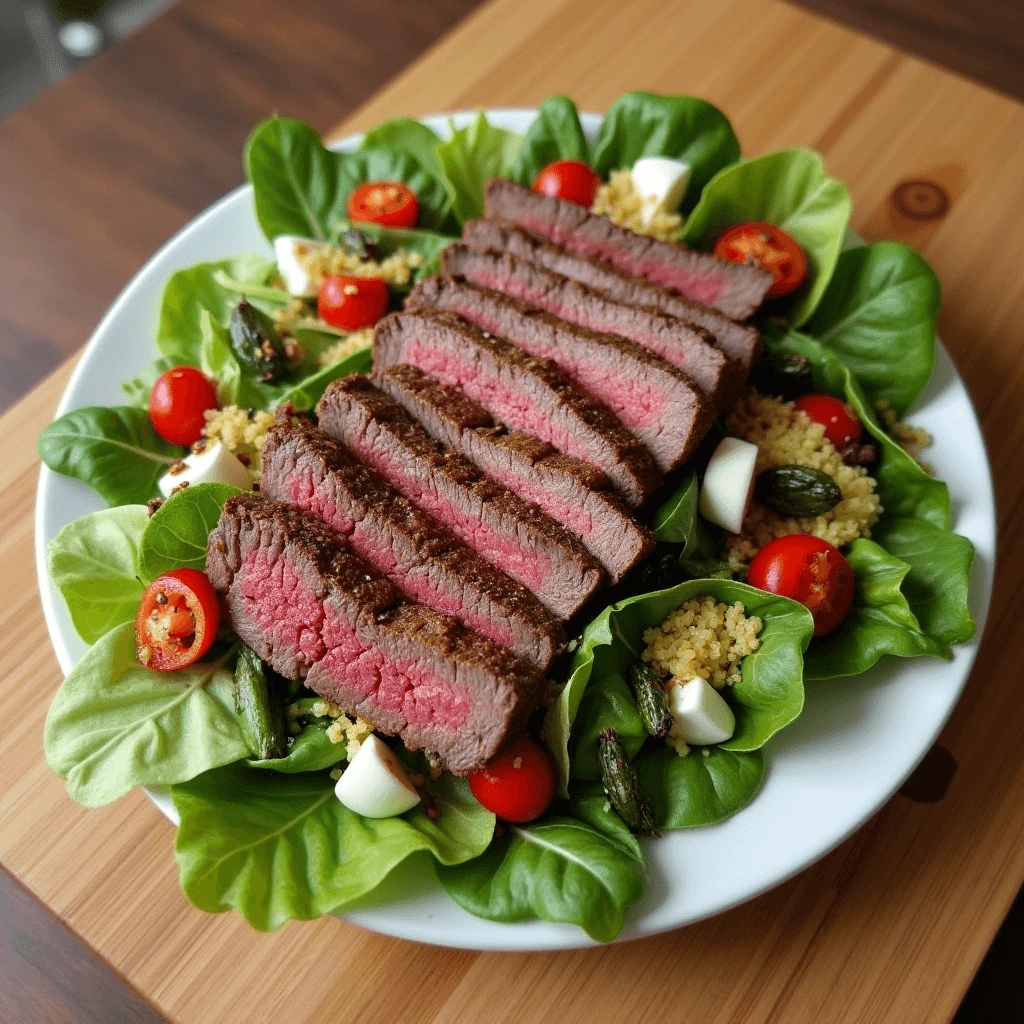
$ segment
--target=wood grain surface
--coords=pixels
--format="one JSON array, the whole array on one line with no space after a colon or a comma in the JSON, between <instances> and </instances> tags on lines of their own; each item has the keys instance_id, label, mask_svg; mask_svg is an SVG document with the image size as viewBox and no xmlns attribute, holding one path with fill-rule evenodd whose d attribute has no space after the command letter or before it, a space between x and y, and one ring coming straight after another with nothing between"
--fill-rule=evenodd
<instances>
[{"instance_id":1,"label":"wood grain surface","mask_svg":"<svg viewBox=\"0 0 1024 1024\"><path fill-rule=\"evenodd\" d=\"M553 954L497 955L444 950L383 938L333 919L287 926L275 935L257 935L232 916L209 917L191 909L176 886L172 830L140 793L96 812L75 807L42 761L42 718L60 677L40 617L31 546L31 510L37 472L32 443L57 401L68 371L63 369L3 418L9 453L0 466L0 538L8 597L1 609L0 699L6 711L0 742L0 861L172 1020L200 1024L217 1021L595 1021L631 1019L722 1021L935 1022L951 1017L1024 876L1024 819L1019 810L1024 760L1018 733L1017 607L1024 554L1015 523L1024 496L1021 334L1024 288L1015 249L1004 242L1024 228L1024 111L1020 105L787 6L760 0L622 5L605 0L493 0L338 130L362 129L384 116L486 105L528 105L557 90L572 94L584 109L600 110L627 87L704 95L728 111L748 154L792 143L817 147L855 195L854 227L869 238L895 237L920 247L935 266L946 292L940 328L983 419L999 493L1001 562L986 642L968 688L941 739L959 765L943 800L925 805L897 797L857 834L816 866L763 897L715 919L656 938L602 949ZM949 212L937 222L910 221L893 209L892 190L903 181L924 178L938 183L950 196Z\"/></svg>"}]
</instances>

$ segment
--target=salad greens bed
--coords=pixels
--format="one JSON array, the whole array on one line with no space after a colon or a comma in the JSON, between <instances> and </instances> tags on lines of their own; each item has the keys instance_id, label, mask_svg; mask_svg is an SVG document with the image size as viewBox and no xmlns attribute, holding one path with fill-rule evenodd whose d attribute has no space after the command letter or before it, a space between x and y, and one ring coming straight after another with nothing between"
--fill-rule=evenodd
<instances>
[{"instance_id":1,"label":"salad greens bed","mask_svg":"<svg viewBox=\"0 0 1024 1024\"><path fill-rule=\"evenodd\" d=\"M691 472L653 514L651 523L659 543L645 587L606 608L583 628L542 730L558 769L558 795L548 815L526 825L498 826L462 781L447 775L425 783L428 799L400 817L374 820L357 816L335 799L329 769L345 760L345 744L333 742L311 712L284 758L258 761L249 756L230 690L238 642L226 630L202 662L174 673L152 671L136 661L132 625L145 585L174 567L204 568L207 537L233 487L206 483L176 493L150 517L145 507L167 467L186 453L155 434L146 409L152 381L172 365L193 364L217 382L219 402L270 410L286 402L308 411L335 377L371 369L368 347L325 369L317 357L339 339L332 328L296 328L304 356L282 379L266 384L244 371L228 339L231 314L241 297L270 315L289 301L270 258L243 255L178 271L164 288L153 365L124 385L124 406L77 409L54 422L39 439L39 453L49 468L87 483L109 507L65 525L50 547L50 572L88 649L54 699L44 732L47 759L78 803L99 807L137 786L168 787L181 822L175 847L182 887L194 905L209 911L238 910L256 929L341 911L370 894L403 860L426 855L451 898L472 914L505 923L538 919L576 924L597 941L614 939L644 886L644 848L612 809L598 780L598 736L615 729L662 830L707 826L734 814L754 798L765 774L764 744L802 712L805 682L863 672L884 657L945 657L974 633L967 598L973 546L953 531L949 493L896 443L876 416L875 402L886 401L900 417L916 403L933 372L939 285L924 259L905 246L889 242L845 248L851 197L814 152L793 148L745 160L727 117L705 100L633 92L614 102L591 145L571 99L552 96L524 136L489 124L483 113L444 140L418 121L397 117L371 130L353 153L330 152L307 124L284 118L269 118L254 130L243 156L258 219L269 241L282 234L334 241L347 229L346 199L356 184L395 179L413 187L421 208L416 230L359 226L384 256L404 249L424 256L414 278L437 271L437 256L467 219L481 215L486 179L503 175L529 185L541 168L559 157L588 161L602 177L647 155L675 156L691 165L681 240L706 250L725 227L746 220L771 221L796 237L809 259L809 284L761 324L769 354L798 354L811 362L815 388L849 401L879 449L874 475L885 514L871 533L846 549L858 581L854 610L834 634L812 640L813 619L803 606L728 578L713 530L697 516L699 476ZM742 679L729 690L737 726L732 740L685 756L649 739L626 677L643 646L643 633L689 599L707 594L763 619L759 649L742 661ZM309 710L317 699L296 684L290 697ZM397 749L413 770L425 770L415 756Z\"/></svg>"}]
</instances>

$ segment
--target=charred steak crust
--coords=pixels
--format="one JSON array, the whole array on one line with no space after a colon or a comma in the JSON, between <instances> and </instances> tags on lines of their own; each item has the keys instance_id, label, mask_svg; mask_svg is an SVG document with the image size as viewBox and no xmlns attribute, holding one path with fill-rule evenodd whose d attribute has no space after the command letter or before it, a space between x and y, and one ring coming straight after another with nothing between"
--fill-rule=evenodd
<instances>
[{"instance_id":1,"label":"charred steak crust","mask_svg":"<svg viewBox=\"0 0 1024 1024\"><path fill-rule=\"evenodd\" d=\"M229 499L208 542L207 572L215 588L225 594L233 625L243 640L263 659L288 678L304 678L310 689L373 724L380 732L400 736L407 747L436 753L451 771L464 775L485 765L507 741L521 734L544 685L539 673L504 648L468 630L452 618L403 600L393 586L341 546L339 538L315 517L295 507L247 493Z\"/></svg>"},{"instance_id":2,"label":"charred steak crust","mask_svg":"<svg viewBox=\"0 0 1024 1024\"><path fill-rule=\"evenodd\" d=\"M466 626L502 644L543 671L565 642L561 625L531 593L477 555L436 520L416 507L325 432L302 421L278 423L269 431L262 452L261 493L270 498L299 505L316 513L344 538L350 549L393 583L403 595L458 619Z\"/></svg>"},{"instance_id":3,"label":"charred steak crust","mask_svg":"<svg viewBox=\"0 0 1024 1024\"><path fill-rule=\"evenodd\" d=\"M373 350L374 365L382 370L400 363L412 363L443 383L458 386L509 427L534 434L566 453L593 463L603 471L630 504L639 507L660 483L660 474L648 450L618 420L608 408L575 385L551 360L531 357L509 342L482 330L456 314L444 310L392 313L376 325Z\"/></svg>"},{"instance_id":4,"label":"charred steak crust","mask_svg":"<svg viewBox=\"0 0 1024 1024\"><path fill-rule=\"evenodd\" d=\"M647 349L676 366L693 381L713 408L720 409L742 386L745 376L741 366L733 363L715 344L712 336L704 329L664 314L652 307L640 307L619 302L576 282L516 256L475 249L457 242L447 247L442 256L444 273L462 276L477 286L492 288L530 302L556 316L601 333L617 335Z\"/></svg>"},{"instance_id":5,"label":"charred steak crust","mask_svg":"<svg viewBox=\"0 0 1024 1024\"><path fill-rule=\"evenodd\" d=\"M396 401L363 376L354 375L332 382L316 409L320 427L341 442L415 504L444 523L480 555L527 588L555 615L567 619L576 613L604 583L604 572L578 539L534 505L528 504L485 474L461 454L436 441Z\"/></svg>"},{"instance_id":6,"label":"charred steak crust","mask_svg":"<svg viewBox=\"0 0 1024 1024\"><path fill-rule=\"evenodd\" d=\"M638 306L649 306L703 328L713 335L719 348L743 367L748 375L761 352L761 336L755 325L735 321L719 311L653 282L623 272L605 262L545 242L509 221L480 219L467 222L463 231L463 241L471 247L509 253L576 281L617 301Z\"/></svg>"},{"instance_id":7,"label":"charred steak crust","mask_svg":"<svg viewBox=\"0 0 1024 1024\"><path fill-rule=\"evenodd\" d=\"M533 355L551 358L577 383L607 405L650 452L662 473L676 469L690 456L710 426L713 411L695 384L684 372L635 343L615 334L599 333L564 320L531 303L455 278L432 277L421 280L406 301L406 309L443 308L456 312L482 327L497 333Z\"/></svg>"},{"instance_id":8,"label":"charred steak crust","mask_svg":"<svg viewBox=\"0 0 1024 1024\"><path fill-rule=\"evenodd\" d=\"M375 376L375 383L405 408L433 438L462 454L491 477L505 484L523 499L540 505L546 512L578 536L602 566L612 582L617 582L654 549L654 539L648 530L635 521L602 472L590 464L562 454L547 443L526 434L506 431L496 424L488 412L457 389L443 386L414 366L396 365Z\"/></svg>"},{"instance_id":9,"label":"charred steak crust","mask_svg":"<svg viewBox=\"0 0 1024 1024\"><path fill-rule=\"evenodd\" d=\"M587 209L572 202L539 194L510 180L498 178L489 180L485 189L485 213L487 217L511 221L546 240L582 254L597 257L625 272L662 284L713 307L735 319L746 319L761 305L773 280L769 273L753 265L728 263L711 254L691 249L680 243L665 242L638 234L616 225L606 216L593 214Z\"/></svg>"}]
</instances>

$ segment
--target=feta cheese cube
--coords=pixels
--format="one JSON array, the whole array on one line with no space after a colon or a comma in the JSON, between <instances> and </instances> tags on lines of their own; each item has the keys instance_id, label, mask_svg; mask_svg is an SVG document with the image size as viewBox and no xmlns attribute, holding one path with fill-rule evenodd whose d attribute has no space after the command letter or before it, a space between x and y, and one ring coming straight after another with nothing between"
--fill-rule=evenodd
<instances>
[{"instance_id":1,"label":"feta cheese cube","mask_svg":"<svg viewBox=\"0 0 1024 1024\"><path fill-rule=\"evenodd\" d=\"M311 297L318 295L318 287L299 260L301 253L327 251L330 247L327 243L297 236L283 235L275 237L274 248L279 272L284 281L287 291L294 296Z\"/></svg>"},{"instance_id":2,"label":"feta cheese cube","mask_svg":"<svg viewBox=\"0 0 1024 1024\"><path fill-rule=\"evenodd\" d=\"M336 783L335 794L339 801L352 811L365 817L380 818L396 816L409 810L421 800L404 767L393 752L374 734L363 740L348 766Z\"/></svg>"},{"instance_id":3,"label":"feta cheese cube","mask_svg":"<svg viewBox=\"0 0 1024 1024\"><path fill-rule=\"evenodd\" d=\"M169 497L173 490L186 482L191 486L206 483L218 483L227 484L244 489L251 489L252 483L248 470L237 457L220 442L209 443L201 452L187 455L183 461L185 468L178 472L168 472L159 480L158 487L163 497Z\"/></svg>"},{"instance_id":4,"label":"feta cheese cube","mask_svg":"<svg viewBox=\"0 0 1024 1024\"><path fill-rule=\"evenodd\" d=\"M754 483L758 446L734 437L726 437L717 446L708 463L701 487L699 501L699 512L707 520L735 534L739 534L750 503Z\"/></svg>"},{"instance_id":5,"label":"feta cheese cube","mask_svg":"<svg viewBox=\"0 0 1024 1024\"><path fill-rule=\"evenodd\" d=\"M704 746L722 743L731 738L735 731L735 717L730 707L717 690L701 677L695 677L687 681L671 680L668 689L669 707L673 720L670 734L681 739L687 744Z\"/></svg>"},{"instance_id":6,"label":"feta cheese cube","mask_svg":"<svg viewBox=\"0 0 1024 1024\"><path fill-rule=\"evenodd\" d=\"M690 165L682 161L666 157L643 157L635 162L631 171L634 187L643 198L645 222L649 224L658 212L672 213L678 210L687 189L691 171Z\"/></svg>"}]
</instances>

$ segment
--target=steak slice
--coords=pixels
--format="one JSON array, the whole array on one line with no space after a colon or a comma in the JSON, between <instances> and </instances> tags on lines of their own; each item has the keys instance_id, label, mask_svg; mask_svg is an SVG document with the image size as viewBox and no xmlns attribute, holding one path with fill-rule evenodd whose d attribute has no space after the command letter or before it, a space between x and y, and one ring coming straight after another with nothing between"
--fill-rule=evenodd
<instances>
[{"instance_id":1,"label":"steak slice","mask_svg":"<svg viewBox=\"0 0 1024 1024\"><path fill-rule=\"evenodd\" d=\"M208 541L207 573L215 588L224 593L233 625L241 638L264 660L288 679L305 678L306 685L350 714L362 717L383 733L399 736L408 748L434 752L452 772L464 775L484 766L509 741L524 731L527 717L539 699L543 683L539 672L499 645L463 627L455 619L402 599L395 587L341 547L340 538L315 517L295 507L248 493L229 498Z\"/></svg>"},{"instance_id":2,"label":"steak slice","mask_svg":"<svg viewBox=\"0 0 1024 1024\"><path fill-rule=\"evenodd\" d=\"M732 319L721 312L653 282L623 272L605 262L547 243L509 221L480 219L467 222L463 231L463 241L473 247L507 253L530 261L549 270L581 283L617 301L639 306L649 306L703 328L714 335L717 345L731 359L742 364L746 376L761 353L761 337L756 327Z\"/></svg>"},{"instance_id":3,"label":"steak slice","mask_svg":"<svg viewBox=\"0 0 1024 1024\"><path fill-rule=\"evenodd\" d=\"M603 474L593 466L556 451L551 445L527 434L506 431L497 425L485 409L456 389L444 386L411 365L396 365L375 377L375 382L405 408L431 436L466 457L487 474L510 489L522 499L535 504L577 536L599 562L612 582L617 582L654 549L654 537L632 517Z\"/></svg>"},{"instance_id":4,"label":"steak slice","mask_svg":"<svg viewBox=\"0 0 1024 1024\"><path fill-rule=\"evenodd\" d=\"M662 472L669 472L685 462L710 427L713 411L692 380L677 368L641 346L617 335L596 332L573 324L527 302L467 282L463 279L433 277L421 280L406 301L405 309L442 308L454 311L479 326L500 335L532 355L551 359L586 391L603 401L628 429L645 444Z\"/></svg>"},{"instance_id":5,"label":"steak slice","mask_svg":"<svg viewBox=\"0 0 1024 1024\"><path fill-rule=\"evenodd\" d=\"M408 598L456 618L469 628L510 649L543 670L560 649L564 638L560 624L530 592L478 556L440 523L408 501L333 438L309 424L281 422L270 429L262 451L261 494L294 504L314 513L344 537L351 550L397 587Z\"/></svg>"},{"instance_id":6,"label":"steak slice","mask_svg":"<svg viewBox=\"0 0 1024 1024\"><path fill-rule=\"evenodd\" d=\"M563 452L599 466L631 505L640 506L659 484L660 475L649 452L605 406L577 387L552 361L527 355L510 343L478 328L459 316L446 311L428 310L390 314L376 325L373 352L374 365L381 370L402 362L415 365L442 383L459 387L508 427L533 434Z\"/></svg>"},{"instance_id":7,"label":"steak slice","mask_svg":"<svg viewBox=\"0 0 1024 1024\"><path fill-rule=\"evenodd\" d=\"M355 375L333 381L316 408L320 427L341 442L408 499L448 527L483 558L523 585L559 618L571 618L604 583L604 572L579 541L554 520L486 475L462 455L433 439L396 401L363 376Z\"/></svg>"},{"instance_id":8,"label":"steak slice","mask_svg":"<svg viewBox=\"0 0 1024 1024\"><path fill-rule=\"evenodd\" d=\"M648 349L680 369L695 382L713 408L719 409L739 394L745 379L744 371L715 346L713 337L702 329L649 307L628 305L612 299L583 285L516 256L474 249L462 243L455 243L443 250L442 265L445 273L463 276L474 284L503 292L532 303L557 316L596 331L617 334Z\"/></svg>"},{"instance_id":9,"label":"steak slice","mask_svg":"<svg viewBox=\"0 0 1024 1024\"><path fill-rule=\"evenodd\" d=\"M625 272L665 286L737 319L745 319L760 306L773 282L772 276L761 268L747 264L734 264L678 243L660 241L615 225L607 216L593 214L579 204L539 194L510 180L498 178L488 181L485 191L485 212L487 217L511 221L540 237L579 254L598 258Z\"/></svg>"}]
</instances>

